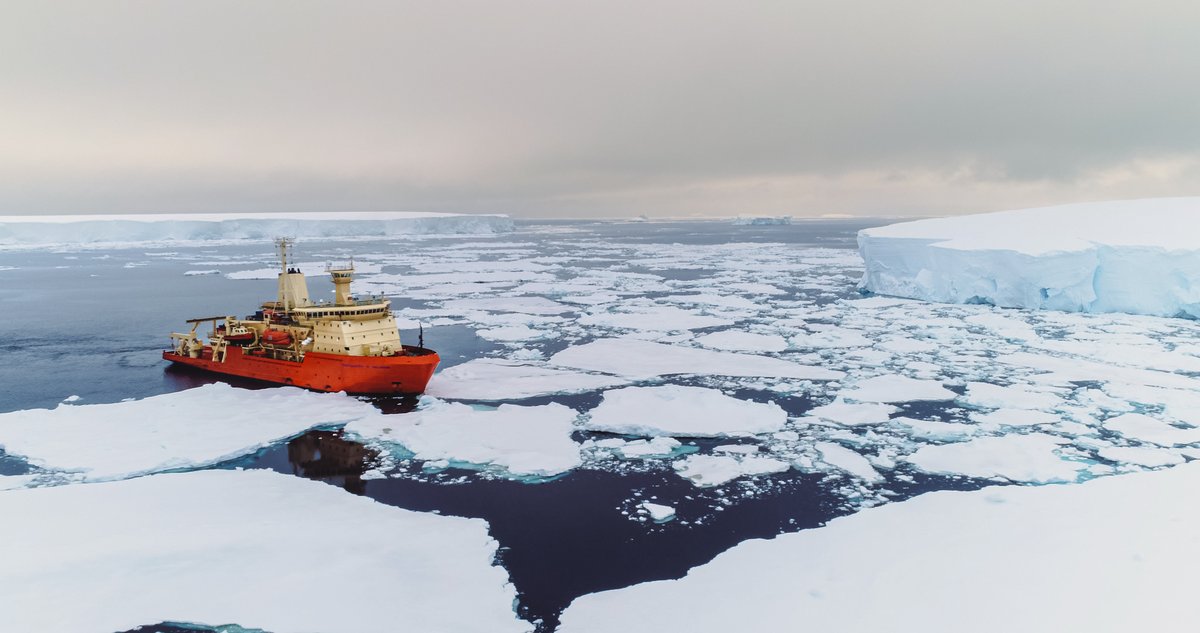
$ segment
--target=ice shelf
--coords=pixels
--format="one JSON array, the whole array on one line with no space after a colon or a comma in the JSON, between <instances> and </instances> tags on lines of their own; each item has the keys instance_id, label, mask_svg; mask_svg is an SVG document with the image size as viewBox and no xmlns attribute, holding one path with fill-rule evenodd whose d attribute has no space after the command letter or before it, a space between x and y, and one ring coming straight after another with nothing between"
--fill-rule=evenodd
<instances>
[{"instance_id":1,"label":"ice shelf","mask_svg":"<svg viewBox=\"0 0 1200 633\"><path fill-rule=\"evenodd\" d=\"M377 237L435 234L488 234L512 231L513 223L508 216L439 213L389 212L380 213L348 212L325 213L302 213L61 215L41 216L0 216L0 246L21 248L55 244L120 246L164 242L182 243L258 239L268 239L281 235L304 238Z\"/></svg>"},{"instance_id":2,"label":"ice shelf","mask_svg":"<svg viewBox=\"0 0 1200 633\"><path fill-rule=\"evenodd\" d=\"M1147 315L1200 317L1200 198L1166 198L1077 204L924 220L862 230L858 237L860 251L867 267L860 287L874 293L949 303L983 303L1001 306L1088 312L1121 312Z\"/></svg>"}]
</instances>

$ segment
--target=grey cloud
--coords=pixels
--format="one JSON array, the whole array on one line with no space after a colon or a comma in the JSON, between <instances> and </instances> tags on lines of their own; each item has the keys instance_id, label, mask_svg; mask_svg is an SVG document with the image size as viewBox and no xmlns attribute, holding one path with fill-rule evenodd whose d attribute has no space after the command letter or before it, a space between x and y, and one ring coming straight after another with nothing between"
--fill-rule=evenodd
<instances>
[{"instance_id":1,"label":"grey cloud","mask_svg":"<svg viewBox=\"0 0 1200 633\"><path fill-rule=\"evenodd\" d=\"M0 15L0 212L405 209L506 212L537 215L785 211L959 210L972 188L999 204L1110 196L1190 193L1192 171L1115 187L1096 180L1095 173L1146 160L1185 160L1200 156L1200 130L1193 108L1200 98L1200 44L1194 36L1200 6L1190 2L755 2L272 2L8 2Z\"/></svg>"}]
</instances>

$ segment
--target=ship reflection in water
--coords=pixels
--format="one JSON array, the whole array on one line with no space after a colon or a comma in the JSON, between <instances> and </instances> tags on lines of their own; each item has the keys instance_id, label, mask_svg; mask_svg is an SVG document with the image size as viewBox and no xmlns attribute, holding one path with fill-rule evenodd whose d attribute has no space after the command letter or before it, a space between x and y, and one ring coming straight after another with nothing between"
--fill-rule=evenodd
<instances>
[{"instance_id":1,"label":"ship reflection in water","mask_svg":"<svg viewBox=\"0 0 1200 633\"><path fill-rule=\"evenodd\" d=\"M377 456L377 452L361 444L344 439L340 431L311 431L290 441L287 445L287 458L291 465L293 474L307 478L320 480L337 485L352 493L360 495L365 493L366 483L362 476L368 468L367 464L373 462Z\"/></svg>"}]
</instances>

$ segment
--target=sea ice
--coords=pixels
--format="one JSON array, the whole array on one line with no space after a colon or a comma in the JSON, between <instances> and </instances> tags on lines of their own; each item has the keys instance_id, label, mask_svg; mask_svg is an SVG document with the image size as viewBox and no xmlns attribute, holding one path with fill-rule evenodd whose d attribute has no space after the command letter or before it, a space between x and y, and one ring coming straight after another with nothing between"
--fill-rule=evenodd
<instances>
[{"instance_id":1,"label":"sea ice","mask_svg":"<svg viewBox=\"0 0 1200 633\"><path fill-rule=\"evenodd\" d=\"M820 453L822 461L869 482L877 482L883 479L867 459L858 453L833 442L820 442L815 445L816 450Z\"/></svg>"},{"instance_id":2,"label":"sea ice","mask_svg":"<svg viewBox=\"0 0 1200 633\"><path fill-rule=\"evenodd\" d=\"M673 465L678 474L699 487L711 487L720 485L741 477L783 472L787 471L790 467L788 463L777 459L766 457L724 455L720 456L708 455L691 455L681 460L676 461Z\"/></svg>"},{"instance_id":3,"label":"sea ice","mask_svg":"<svg viewBox=\"0 0 1200 633\"><path fill-rule=\"evenodd\" d=\"M441 398L488 401L521 399L551 394L588 392L625 384L626 380L612 376L582 373L512 362L499 359L475 359L440 371L432 378L426 393Z\"/></svg>"},{"instance_id":4,"label":"sea ice","mask_svg":"<svg viewBox=\"0 0 1200 633\"><path fill-rule=\"evenodd\" d=\"M1164 446L1170 446L1190 444L1200 442L1200 429L1194 428L1184 429L1173 426L1163 421L1142 414L1130 413L1105 420L1103 426L1128 438L1144 442L1148 442Z\"/></svg>"},{"instance_id":5,"label":"sea ice","mask_svg":"<svg viewBox=\"0 0 1200 633\"><path fill-rule=\"evenodd\" d=\"M508 475L544 477L557 475L581 465L580 446L571 439L577 412L559 403L538 406L501 405L495 409L479 409L460 403L449 403L426 397L417 411L400 415L377 414L354 421L346 426L347 435L401 445L418 460L429 461L446 460L450 462L487 467Z\"/></svg>"},{"instance_id":6,"label":"sea ice","mask_svg":"<svg viewBox=\"0 0 1200 633\"><path fill-rule=\"evenodd\" d=\"M675 508L670 506L645 501L638 505L645 511L653 521L661 523L669 521L675 517Z\"/></svg>"},{"instance_id":7,"label":"sea ice","mask_svg":"<svg viewBox=\"0 0 1200 633\"><path fill-rule=\"evenodd\" d=\"M548 361L554 365L608 373L640 380L651 379L666 375L681 374L727 376L760 376L814 380L837 380L844 376L844 372L803 365L776 358L671 345L629 338L605 338L581 345L569 347L553 355Z\"/></svg>"},{"instance_id":8,"label":"sea ice","mask_svg":"<svg viewBox=\"0 0 1200 633\"><path fill-rule=\"evenodd\" d=\"M1061 405L1062 401L1056 394L1035 391L1017 386L1003 386L982 382L970 382L967 386L967 393L959 398L961 402L972 406L988 408L1010 408L1051 410Z\"/></svg>"},{"instance_id":9,"label":"sea ice","mask_svg":"<svg viewBox=\"0 0 1200 633\"><path fill-rule=\"evenodd\" d=\"M876 403L853 404L844 402L839 398L830 404L813 408L806 415L849 426L880 424L889 420L891 414L897 412L898 408L892 405Z\"/></svg>"},{"instance_id":10,"label":"sea ice","mask_svg":"<svg viewBox=\"0 0 1200 633\"><path fill-rule=\"evenodd\" d=\"M801 622L805 630L852 631L918 630L930 633L1040 631L1080 631L1181 630L1194 618L1193 569L1200 565L1200 510L1188 500L1200 484L1200 464L1186 464L1169 470L1101 478L1074 486L992 487L970 492L935 492L835 519L824 527L742 543L677 580L665 580L578 597L563 614L560 633L622 633L631 630L631 614L636 614L636 630L702 633L793 630Z\"/></svg>"},{"instance_id":11,"label":"sea ice","mask_svg":"<svg viewBox=\"0 0 1200 633\"><path fill-rule=\"evenodd\" d=\"M1046 434L1030 434L981 437L959 443L923 446L904 459L919 469L931 473L949 474L980 478L1004 478L1012 481L1033 483L1074 482L1087 464L1066 460L1059 456L1057 450L1067 440Z\"/></svg>"},{"instance_id":12,"label":"sea ice","mask_svg":"<svg viewBox=\"0 0 1200 633\"><path fill-rule=\"evenodd\" d=\"M788 349L788 342L780 335L760 334L731 330L727 330L705 335L697 338L696 342L706 347L728 351L757 352L780 352Z\"/></svg>"},{"instance_id":13,"label":"sea ice","mask_svg":"<svg viewBox=\"0 0 1200 633\"><path fill-rule=\"evenodd\" d=\"M125 481L0 492L0 561L0 630L63 633L120 631L164 621L210 624L235 623L280 633L384 631L400 622L413 631L482 631L529 632L533 626L516 618L513 607L516 596L504 570L493 564L498 547L482 520L419 513L387 506L329 485L268 471L213 470L144 477ZM331 584L370 608L348 608L330 603Z\"/></svg>"},{"instance_id":14,"label":"sea ice","mask_svg":"<svg viewBox=\"0 0 1200 633\"><path fill-rule=\"evenodd\" d=\"M31 463L48 470L79 472L88 481L117 479L166 470L197 468L217 464L251 453L314 428L336 426L377 413L373 406L341 394L320 394L292 388L255 390L237 389L221 382L187 390L119 403L80 405L62 404L54 409L32 409L0 414L0 447L10 454L24 457Z\"/></svg>"},{"instance_id":15,"label":"sea ice","mask_svg":"<svg viewBox=\"0 0 1200 633\"><path fill-rule=\"evenodd\" d=\"M1167 198L1079 204L923 220L863 230L859 234L859 249L868 267L860 285L875 293L950 303L984 302L1000 306L1088 312L1122 312L1163 316L1200 316L1200 249L1194 237L1200 234L1200 198Z\"/></svg>"},{"instance_id":16,"label":"sea ice","mask_svg":"<svg viewBox=\"0 0 1200 633\"><path fill-rule=\"evenodd\" d=\"M898 375L890 374L860 380L853 384L851 389L838 394L849 400L861 402L896 403L919 401L942 401L955 399L957 394L942 386L939 381L915 379Z\"/></svg>"},{"instance_id":17,"label":"sea ice","mask_svg":"<svg viewBox=\"0 0 1200 633\"><path fill-rule=\"evenodd\" d=\"M645 436L708 437L769 433L782 429L787 420L787 413L775 403L761 403L733 398L713 389L676 385L665 385L649 387L627 387L605 392L602 402L590 412L585 427L591 430Z\"/></svg>"}]
</instances>

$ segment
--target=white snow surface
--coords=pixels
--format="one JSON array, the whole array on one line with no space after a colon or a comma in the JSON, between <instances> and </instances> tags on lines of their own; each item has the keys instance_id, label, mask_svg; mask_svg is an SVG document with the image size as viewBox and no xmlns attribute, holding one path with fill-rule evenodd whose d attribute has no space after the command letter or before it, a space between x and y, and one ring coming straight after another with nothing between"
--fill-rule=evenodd
<instances>
[{"instance_id":1,"label":"white snow surface","mask_svg":"<svg viewBox=\"0 0 1200 633\"><path fill-rule=\"evenodd\" d=\"M781 352L788 348L787 340L776 334L761 334L731 330L726 330L705 335L696 339L697 343L710 348L729 351L754 352Z\"/></svg>"},{"instance_id":2,"label":"white snow surface","mask_svg":"<svg viewBox=\"0 0 1200 633\"><path fill-rule=\"evenodd\" d=\"M897 407L888 404L876 403L851 404L838 399L832 403L814 408L806 414L810 417L814 417L844 425L851 426L878 424L889 421L890 415L898 411Z\"/></svg>"},{"instance_id":3,"label":"white snow surface","mask_svg":"<svg viewBox=\"0 0 1200 633\"><path fill-rule=\"evenodd\" d=\"M563 614L560 633L626 633L632 631L688 631L692 633L795 630L834 631L917 630L928 633L1039 631L1090 631L1110 633L1138 630L1186 630L1194 617L1193 571L1200 563L1200 508L1180 500L1191 498L1200 483L1200 464L1188 464L1164 471L1101 478L1077 486L992 487L970 492L940 491L835 519L824 527L742 543L680 579L654 582L578 597Z\"/></svg>"},{"instance_id":4,"label":"white snow surface","mask_svg":"<svg viewBox=\"0 0 1200 633\"><path fill-rule=\"evenodd\" d=\"M1074 482L1087 464L1066 460L1059 455L1059 447L1068 441L1051 435L1039 434L1011 435L976 438L965 442L921 447L905 459L919 469L931 473L952 474L983 478L1002 478L1018 482L1039 483Z\"/></svg>"},{"instance_id":5,"label":"white snow surface","mask_svg":"<svg viewBox=\"0 0 1200 633\"><path fill-rule=\"evenodd\" d=\"M506 216L439 213L379 212L303 212L295 213L61 215L35 216L0 216L0 246L32 247L50 244L84 245L89 244L124 245L151 243L188 243L235 240L265 240L281 235L303 238L378 237L439 234L491 234L512 231L514 222Z\"/></svg>"},{"instance_id":6,"label":"white snow surface","mask_svg":"<svg viewBox=\"0 0 1200 633\"><path fill-rule=\"evenodd\" d=\"M384 631L394 629L398 621L411 630L525 632L533 628L513 613L514 590L503 569L492 564L497 548L484 521L414 512L387 506L325 484L263 470L243 471L216 470L151 476L126 481L16 490L0 492L0 516L21 518L0 523L0 630L48 633L106 633L164 621L209 624L237 623L279 633ZM330 582L369 608L343 608L330 604Z\"/></svg>"},{"instance_id":7,"label":"white snow surface","mask_svg":"<svg viewBox=\"0 0 1200 633\"><path fill-rule=\"evenodd\" d=\"M440 371L432 378L426 393L439 398L490 401L520 399L552 394L563 394L593 391L626 384L626 380L614 376L583 373L496 359L475 359Z\"/></svg>"},{"instance_id":8,"label":"white snow surface","mask_svg":"<svg viewBox=\"0 0 1200 633\"><path fill-rule=\"evenodd\" d=\"M639 380L649 379L667 375L686 374L729 376L762 376L816 380L835 380L844 376L843 372L805 365L777 358L703 349L666 344L630 338L605 338L581 345L569 347L553 355L548 361L554 365L608 373Z\"/></svg>"},{"instance_id":9,"label":"white snow surface","mask_svg":"<svg viewBox=\"0 0 1200 633\"><path fill-rule=\"evenodd\" d=\"M664 522L670 520L675 517L675 508L670 506L645 501L638 505L649 515L653 521L660 522Z\"/></svg>"},{"instance_id":10,"label":"white snow surface","mask_svg":"<svg viewBox=\"0 0 1200 633\"><path fill-rule=\"evenodd\" d=\"M442 460L489 468L507 475L545 477L563 473L581 465L580 446L571 439L577 412L559 403L536 406L501 405L495 409L479 409L460 403L450 403L426 397L417 411L401 415L378 414L357 420L346 426L346 433L360 438L398 444L414 454L415 459L430 462Z\"/></svg>"},{"instance_id":11,"label":"white snow surface","mask_svg":"<svg viewBox=\"0 0 1200 633\"><path fill-rule=\"evenodd\" d=\"M713 389L679 385L664 385L647 387L628 387L606 391L600 404L589 412L589 418L585 425L590 430L651 437L662 436L689 437L717 437L760 434L781 430L787 420L787 413L776 403L762 403L738 399Z\"/></svg>"},{"instance_id":12,"label":"white snow surface","mask_svg":"<svg viewBox=\"0 0 1200 633\"><path fill-rule=\"evenodd\" d=\"M859 248L867 267L860 286L875 293L950 303L984 302L999 306L1091 312L1119 312L1163 316L1200 316L1200 241L1200 197L1099 202L922 220L859 231Z\"/></svg>"},{"instance_id":13,"label":"white snow surface","mask_svg":"<svg viewBox=\"0 0 1200 633\"><path fill-rule=\"evenodd\" d=\"M958 394L942 386L939 381L929 380L921 380L893 374L868 378L857 382L850 389L839 394L847 399L860 402L895 403L918 401L942 401L955 399Z\"/></svg>"},{"instance_id":14,"label":"white snow surface","mask_svg":"<svg viewBox=\"0 0 1200 633\"><path fill-rule=\"evenodd\" d=\"M732 455L691 455L674 463L673 466L678 474L699 487L711 487L720 485L741 477L783 472L789 470L790 466L787 462L768 457Z\"/></svg>"},{"instance_id":15,"label":"white snow surface","mask_svg":"<svg viewBox=\"0 0 1200 633\"><path fill-rule=\"evenodd\" d=\"M0 445L8 454L24 457L32 464L48 470L80 473L86 481L109 480L168 470L206 467L248 454L317 427L336 426L378 413L372 406L341 394L322 394L291 388L254 390L238 389L221 382L187 390L118 403L81 405L61 404L53 409L30 409L0 414Z\"/></svg>"}]
</instances>

